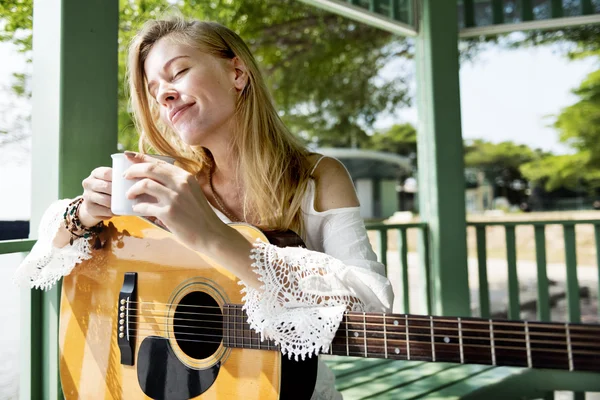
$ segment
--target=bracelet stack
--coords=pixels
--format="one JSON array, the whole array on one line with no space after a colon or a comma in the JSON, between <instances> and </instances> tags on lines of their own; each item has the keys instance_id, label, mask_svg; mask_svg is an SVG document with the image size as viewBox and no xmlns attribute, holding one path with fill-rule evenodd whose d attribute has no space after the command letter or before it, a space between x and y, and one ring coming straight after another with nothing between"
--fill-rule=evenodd
<instances>
[{"instance_id":1,"label":"bracelet stack","mask_svg":"<svg viewBox=\"0 0 600 400\"><path fill-rule=\"evenodd\" d=\"M85 227L81 222L78 214L79 208L83 202L83 197L78 197L67 206L63 216L65 224L65 228L69 231L71 235L69 242L71 246L76 238L81 238L88 239L96 236L101 232L104 227L103 221L89 228Z\"/></svg>"}]
</instances>

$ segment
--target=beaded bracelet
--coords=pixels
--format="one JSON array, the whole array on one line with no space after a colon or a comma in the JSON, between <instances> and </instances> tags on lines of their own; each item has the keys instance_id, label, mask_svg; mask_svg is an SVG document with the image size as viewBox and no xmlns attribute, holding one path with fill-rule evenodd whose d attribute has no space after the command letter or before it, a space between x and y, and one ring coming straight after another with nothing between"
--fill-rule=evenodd
<instances>
[{"instance_id":1,"label":"beaded bracelet","mask_svg":"<svg viewBox=\"0 0 600 400\"><path fill-rule=\"evenodd\" d=\"M65 228L69 231L71 235L69 242L71 246L76 238L83 238L88 239L98 235L104 227L103 221L89 228L83 226L79 218L79 208L83 202L83 197L78 197L67 206L63 216L65 224ZM82 233L76 233L78 232L84 232Z\"/></svg>"}]
</instances>

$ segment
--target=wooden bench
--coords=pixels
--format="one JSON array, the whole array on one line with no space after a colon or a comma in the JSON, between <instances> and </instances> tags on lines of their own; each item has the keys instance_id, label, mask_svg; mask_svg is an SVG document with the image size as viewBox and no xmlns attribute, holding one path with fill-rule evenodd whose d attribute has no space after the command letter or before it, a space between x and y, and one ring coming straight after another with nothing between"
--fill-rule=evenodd
<instances>
[{"instance_id":1,"label":"wooden bench","mask_svg":"<svg viewBox=\"0 0 600 400\"><path fill-rule=\"evenodd\" d=\"M336 376L336 386L346 400L371 399L474 399L519 399L552 398L552 390L600 391L600 375L595 373L541 370L534 370L516 367L496 367L484 365L392 360L331 356L322 356Z\"/></svg>"}]
</instances>

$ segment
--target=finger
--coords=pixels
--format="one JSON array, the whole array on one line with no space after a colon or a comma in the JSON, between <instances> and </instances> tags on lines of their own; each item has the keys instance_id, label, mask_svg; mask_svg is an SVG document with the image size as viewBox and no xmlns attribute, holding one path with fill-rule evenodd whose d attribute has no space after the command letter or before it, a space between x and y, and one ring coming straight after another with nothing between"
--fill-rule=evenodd
<instances>
[{"instance_id":1,"label":"finger","mask_svg":"<svg viewBox=\"0 0 600 400\"><path fill-rule=\"evenodd\" d=\"M131 207L133 211L140 214L144 216L151 216L156 218L160 218L158 216L162 214L162 207L156 203L146 202L138 202Z\"/></svg>"},{"instance_id":2,"label":"finger","mask_svg":"<svg viewBox=\"0 0 600 400\"><path fill-rule=\"evenodd\" d=\"M83 197L86 201L100 205L109 208L111 207L111 196L103 193L93 192L86 192Z\"/></svg>"},{"instance_id":3,"label":"finger","mask_svg":"<svg viewBox=\"0 0 600 400\"><path fill-rule=\"evenodd\" d=\"M98 179L111 182L112 180L112 168L108 167L98 167L92 171L91 176Z\"/></svg>"},{"instance_id":4,"label":"finger","mask_svg":"<svg viewBox=\"0 0 600 400\"><path fill-rule=\"evenodd\" d=\"M166 163L140 163L131 165L123 174L125 179L145 179L145 178L153 180L175 191L176 184L175 186L176 176L183 170Z\"/></svg>"},{"instance_id":5,"label":"finger","mask_svg":"<svg viewBox=\"0 0 600 400\"><path fill-rule=\"evenodd\" d=\"M103 193L108 195L112 195L112 182L94 178L87 178L83 183L84 189L94 192Z\"/></svg>"},{"instance_id":6,"label":"finger","mask_svg":"<svg viewBox=\"0 0 600 400\"><path fill-rule=\"evenodd\" d=\"M102 206L98 204L94 203L89 203L87 206L87 210L88 214L96 218L110 218L114 216L114 215L109 207Z\"/></svg>"},{"instance_id":7,"label":"finger","mask_svg":"<svg viewBox=\"0 0 600 400\"><path fill-rule=\"evenodd\" d=\"M149 163L164 164L168 164L168 163L164 161L146 154L130 151L125 151L124 153L129 160L134 162L135 163Z\"/></svg>"},{"instance_id":8,"label":"finger","mask_svg":"<svg viewBox=\"0 0 600 400\"><path fill-rule=\"evenodd\" d=\"M132 199L142 195L148 195L153 197L159 201L163 199L170 199L171 191L160 183L148 178L144 178L137 182L126 192L126 196L128 199Z\"/></svg>"}]
</instances>

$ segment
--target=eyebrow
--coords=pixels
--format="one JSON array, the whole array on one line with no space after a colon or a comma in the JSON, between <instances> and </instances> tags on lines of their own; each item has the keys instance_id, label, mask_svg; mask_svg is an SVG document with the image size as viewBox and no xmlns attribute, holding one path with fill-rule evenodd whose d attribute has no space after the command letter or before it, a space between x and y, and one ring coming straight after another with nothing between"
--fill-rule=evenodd
<instances>
[{"instance_id":1,"label":"eyebrow","mask_svg":"<svg viewBox=\"0 0 600 400\"><path fill-rule=\"evenodd\" d=\"M165 64L162 68L163 71L166 71L173 62L181 58L189 58L189 56L185 55L179 55L181 56L176 56L171 59L165 63ZM148 84L147 89L150 94L151 92L152 87L157 83L154 81L149 81Z\"/></svg>"}]
</instances>

